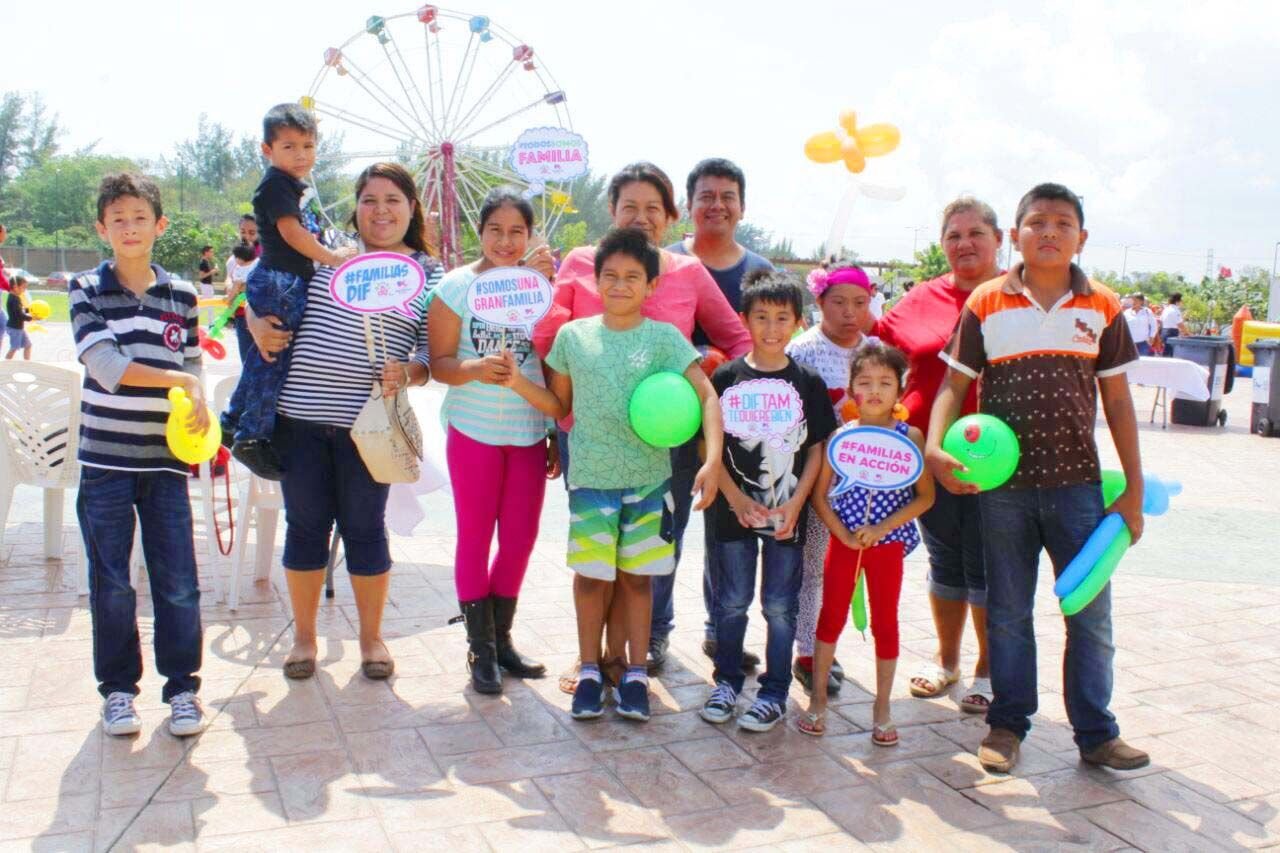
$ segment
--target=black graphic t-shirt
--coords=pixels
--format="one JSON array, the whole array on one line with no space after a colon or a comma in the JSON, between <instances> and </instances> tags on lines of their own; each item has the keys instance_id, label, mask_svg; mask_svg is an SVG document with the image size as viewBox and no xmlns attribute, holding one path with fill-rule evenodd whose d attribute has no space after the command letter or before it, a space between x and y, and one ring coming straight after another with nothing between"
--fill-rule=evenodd
<instances>
[{"instance_id":1,"label":"black graphic t-shirt","mask_svg":"<svg viewBox=\"0 0 1280 853\"><path fill-rule=\"evenodd\" d=\"M711 380L720 398L725 430L723 463L734 482L748 497L773 510L780 507L794 496L810 448L825 441L837 426L825 383L815 371L791 361L781 371L765 372L754 369L741 357L719 367ZM753 535L772 536L777 524L751 530L740 525L723 495L719 496L706 517L717 540L730 541ZM790 540L799 544L805 528L804 512Z\"/></svg>"},{"instance_id":2,"label":"black graphic t-shirt","mask_svg":"<svg viewBox=\"0 0 1280 853\"><path fill-rule=\"evenodd\" d=\"M312 261L291 247L280 234L277 222L282 217L297 217L304 228L319 237L322 232L319 203L312 188L302 181L271 165L266 171L253 196L253 208L259 227L259 234L262 251L260 263L263 268L290 272L304 279L310 279L314 271Z\"/></svg>"}]
</instances>

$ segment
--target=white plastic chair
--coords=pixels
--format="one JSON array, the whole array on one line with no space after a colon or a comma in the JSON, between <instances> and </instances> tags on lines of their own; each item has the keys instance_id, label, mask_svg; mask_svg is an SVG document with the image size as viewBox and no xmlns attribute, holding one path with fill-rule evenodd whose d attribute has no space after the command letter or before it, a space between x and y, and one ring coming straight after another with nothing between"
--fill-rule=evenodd
<instances>
[{"instance_id":1,"label":"white plastic chair","mask_svg":"<svg viewBox=\"0 0 1280 853\"><path fill-rule=\"evenodd\" d=\"M0 453L0 544L16 487L19 483L43 488L44 556L48 559L61 559L63 555L63 522L64 490L78 484L79 466L76 460L81 416L81 373L51 364L0 362L0 433L4 446ZM88 592L87 573L77 570L78 558L71 568L77 575L77 590L82 595Z\"/></svg>"}]
</instances>

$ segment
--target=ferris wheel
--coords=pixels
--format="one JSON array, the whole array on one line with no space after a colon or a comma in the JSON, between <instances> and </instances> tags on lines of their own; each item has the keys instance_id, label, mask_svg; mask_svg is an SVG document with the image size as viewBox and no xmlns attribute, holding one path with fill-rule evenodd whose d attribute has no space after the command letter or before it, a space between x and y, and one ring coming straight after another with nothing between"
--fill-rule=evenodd
<instances>
[{"instance_id":1,"label":"ferris wheel","mask_svg":"<svg viewBox=\"0 0 1280 853\"><path fill-rule=\"evenodd\" d=\"M512 146L523 131L532 127L573 131L565 94L533 48L483 16L424 5L414 11L385 17L374 15L347 40L324 51L323 63L301 104L316 113L324 133L341 132L343 164L355 167L386 159L405 164L415 176L442 259L449 268L461 263L463 228L477 229L480 204L490 188L502 182L529 188L507 160ZM539 232L551 235L563 214L572 212L572 181L539 183L525 192L535 206ZM317 182L317 190L330 224L338 227L345 196L326 198Z\"/></svg>"}]
</instances>

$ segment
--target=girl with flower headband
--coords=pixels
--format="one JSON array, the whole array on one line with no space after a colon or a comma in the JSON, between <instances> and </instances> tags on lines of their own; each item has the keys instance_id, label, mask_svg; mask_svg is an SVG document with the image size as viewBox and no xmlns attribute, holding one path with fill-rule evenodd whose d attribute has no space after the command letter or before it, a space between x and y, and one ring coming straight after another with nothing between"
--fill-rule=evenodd
<instances>
[{"instance_id":1,"label":"girl with flower headband","mask_svg":"<svg viewBox=\"0 0 1280 853\"><path fill-rule=\"evenodd\" d=\"M851 362L858 350L879 340L863 334L862 329L870 326L869 305L875 288L863 269L851 263L830 268L818 267L810 273L807 280L809 290L816 298L822 314L821 322L795 338L787 348L787 354L797 363L814 369L826 384L838 421L851 412L847 409ZM830 533L815 512L808 516L804 553L804 567L797 619L795 675L807 691L812 690L814 641L822 592L824 562ZM844 673L837 662L833 662L829 688L834 694L839 692Z\"/></svg>"}]
</instances>

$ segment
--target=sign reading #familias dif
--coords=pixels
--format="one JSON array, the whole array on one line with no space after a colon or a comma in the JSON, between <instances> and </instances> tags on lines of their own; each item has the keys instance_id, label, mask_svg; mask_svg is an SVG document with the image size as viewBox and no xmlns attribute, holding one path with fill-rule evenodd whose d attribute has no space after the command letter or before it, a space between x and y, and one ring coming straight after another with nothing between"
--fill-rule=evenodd
<instances>
[{"instance_id":1,"label":"sign reading #familias dif","mask_svg":"<svg viewBox=\"0 0 1280 853\"><path fill-rule=\"evenodd\" d=\"M837 431L828 441L827 458L837 478L830 494L836 495L860 486L875 490L897 489L911 485L922 475L924 463L923 454L911 439L895 431L879 427L852 425Z\"/></svg>"},{"instance_id":2,"label":"sign reading #familias dif","mask_svg":"<svg viewBox=\"0 0 1280 853\"><path fill-rule=\"evenodd\" d=\"M560 182L572 180L586 175L588 170L588 147L582 135L557 127L529 128L520 134L510 151L510 161L513 171L534 188L540 188L549 181Z\"/></svg>"},{"instance_id":3,"label":"sign reading #familias dif","mask_svg":"<svg viewBox=\"0 0 1280 853\"><path fill-rule=\"evenodd\" d=\"M360 313L381 313L394 311L412 319L417 319L418 315L411 307L412 302L420 295L426 284L426 273L422 266L409 256L391 252L373 252L355 256L337 268L330 280L330 294L334 301L350 310Z\"/></svg>"},{"instance_id":4,"label":"sign reading #familias dif","mask_svg":"<svg viewBox=\"0 0 1280 853\"><path fill-rule=\"evenodd\" d=\"M788 382L778 379L753 379L731 386L722 394L721 403L725 431L744 441L757 440L777 450L795 451L799 449L800 430L796 429L804 422L803 404L798 391Z\"/></svg>"},{"instance_id":5,"label":"sign reading #familias dif","mask_svg":"<svg viewBox=\"0 0 1280 853\"><path fill-rule=\"evenodd\" d=\"M529 329L546 315L552 305L553 287L546 277L531 268L521 267L497 267L475 277L467 291L467 306L474 317L495 326Z\"/></svg>"}]
</instances>

